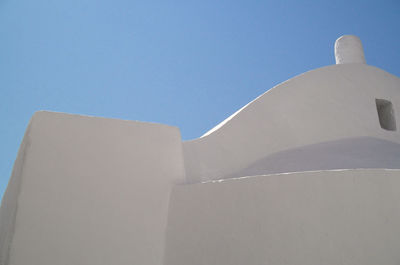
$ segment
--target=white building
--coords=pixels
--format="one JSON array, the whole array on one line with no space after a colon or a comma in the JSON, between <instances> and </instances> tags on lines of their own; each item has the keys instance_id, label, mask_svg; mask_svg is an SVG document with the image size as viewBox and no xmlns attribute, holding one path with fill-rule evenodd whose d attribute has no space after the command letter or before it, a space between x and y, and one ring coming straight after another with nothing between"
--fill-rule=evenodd
<instances>
[{"instance_id":1,"label":"white building","mask_svg":"<svg viewBox=\"0 0 400 265\"><path fill-rule=\"evenodd\" d=\"M398 129L400 110L400 79L380 69L366 64L361 43L356 36L342 36L335 44L336 64L305 73L278 85L245 106L199 139L182 142L178 128L157 124L47 112L38 112L34 114L25 133L0 210L0 265L128 265L207 265L316 264L400 264L400 133Z\"/></svg>"}]
</instances>

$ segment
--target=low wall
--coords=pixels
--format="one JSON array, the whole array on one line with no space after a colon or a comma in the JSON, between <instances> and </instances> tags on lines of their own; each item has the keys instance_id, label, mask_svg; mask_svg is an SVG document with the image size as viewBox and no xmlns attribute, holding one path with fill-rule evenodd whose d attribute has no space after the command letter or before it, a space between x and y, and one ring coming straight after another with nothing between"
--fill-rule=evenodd
<instances>
[{"instance_id":1,"label":"low wall","mask_svg":"<svg viewBox=\"0 0 400 265\"><path fill-rule=\"evenodd\" d=\"M261 265L265 264L286 265L356 264L371 265L379 264L396 265L400 263L400 170L352 170L309 172L261 176L210 182L202 184L180 185L175 187L172 194L167 233L167 247L165 265L208 265L212 264L225 265Z\"/></svg>"}]
</instances>

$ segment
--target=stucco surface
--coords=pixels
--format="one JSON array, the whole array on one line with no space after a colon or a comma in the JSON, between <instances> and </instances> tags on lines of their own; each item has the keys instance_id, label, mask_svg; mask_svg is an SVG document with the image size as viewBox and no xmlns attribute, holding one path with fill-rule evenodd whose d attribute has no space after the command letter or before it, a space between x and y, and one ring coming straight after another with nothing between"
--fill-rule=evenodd
<instances>
[{"instance_id":1,"label":"stucco surface","mask_svg":"<svg viewBox=\"0 0 400 265\"><path fill-rule=\"evenodd\" d=\"M363 47L361 41L357 36L351 35L344 35L337 39L335 43L335 59L337 64L356 63L361 63L365 64L366 62Z\"/></svg>"},{"instance_id":2,"label":"stucco surface","mask_svg":"<svg viewBox=\"0 0 400 265\"><path fill-rule=\"evenodd\" d=\"M349 138L309 145L282 151L267 156L257 161L244 169L222 178L224 179L258 175L262 175L280 173L309 171L360 168L365 168L400 169L400 144L394 142L371 137L357 137L355 138Z\"/></svg>"},{"instance_id":3,"label":"stucco surface","mask_svg":"<svg viewBox=\"0 0 400 265\"><path fill-rule=\"evenodd\" d=\"M169 196L172 185L184 181L184 171L180 133L177 128L163 125L44 112L35 113L28 135L30 142L29 148L25 151L25 159L19 176L13 175L11 183L16 177L22 182L17 200L18 205L13 236L7 265L31 265L86 264L107 265L129 264L158 265L162 264Z\"/></svg>"},{"instance_id":4,"label":"stucco surface","mask_svg":"<svg viewBox=\"0 0 400 265\"><path fill-rule=\"evenodd\" d=\"M3 197L1 202L0 215L0 265L8 264L10 247L14 233L15 229L15 223L18 206L18 196L20 192L21 183L26 153L29 147L30 143L30 125L32 121L31 120L25 133L25 135L20 147L18 153L13 169L12 174L5 193Z\"/></svg>"},{"instance_id":5,"label":"stucco surface","mask_svg":"<svg viewBox=\"0 0 400 265\"><path fill-rule=\"evenodd\" d=\"M110 265L134 264L147 265L211 265L370 264L400 264L400 135L397 128L400 123L400 79L380 69L366 65L360 40L354 36L344 36L335 43L336 64L311 71L279 84L240 109L200 138L182 143L178 128L165 125L38 111L31 120L20 148L9 184L0 207L0 265Z\"/></svg>"},{"instance_id":6,"label":"stucco surface","mask_svg":"<svg viewBox=\"0 0 400 265\"><path fill-rule=\"evenodd\" d=\"M291 79L271 89L247 105L203 137L190 141L184 142L185 163L188 182L192 183L223 178L248 167L257 161L271 154L298 147L343 139L368 136L400 143L400 134L396 131L388 131L381 128L379 121L376 104L376 99L386 99L392 102L395 115L396 123L400 125L400 79L380 69L363 64L338 64L311 71Z\"/></svg>"},{"instance_id":7,"label":"stucco surface","mask_svg":"<svg viewBox=\"0 0 400 265\"><path fill-rule=\"evenodd\" d=\"M379 264L396 265L400 263L400 170L369 169L371 170L355 170L308 172L260 176L196 184L175 186L171 196L171 202L167 235L167 247L165 265L206 265L213 264L236 265L262 265L267 264L284 265L307 264L311 265L352 264L374 265Z\"/></svg>"}]
</instances>

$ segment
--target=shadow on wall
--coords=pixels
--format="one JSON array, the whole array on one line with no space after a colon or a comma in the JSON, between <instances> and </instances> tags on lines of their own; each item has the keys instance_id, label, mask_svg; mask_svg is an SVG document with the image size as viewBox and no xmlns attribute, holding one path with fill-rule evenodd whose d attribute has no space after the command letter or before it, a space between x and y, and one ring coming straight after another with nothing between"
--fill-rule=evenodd
<instances>
[{"instance_id":1,"label":"shadow on wall","mask_svg":"<svg viewBox=\"0 0 400 265\"><path fill-rule=\"evenodd\" d=\"M365 168L375 168L400 169L400 144L389 141L371 137L361 137L357 138L351 138L309 145L280 152L267 156L259 160L248 167L233 174L225 176L222 179L234 178L248 176L292 172L326 170Z\"/></svg>"},{"instance_id":2,"label":"shadow on wall","mask_svg":"<svg viewBox=\"0 0 400 265\"><path fill-rule=\"evenodd\" d=\"M376 99L376 103L379 120L380 125L383 129L391 131L396 131L396 123L395 116L392 103L390 101L383 99Z\"/></svg>"}]
</instances>

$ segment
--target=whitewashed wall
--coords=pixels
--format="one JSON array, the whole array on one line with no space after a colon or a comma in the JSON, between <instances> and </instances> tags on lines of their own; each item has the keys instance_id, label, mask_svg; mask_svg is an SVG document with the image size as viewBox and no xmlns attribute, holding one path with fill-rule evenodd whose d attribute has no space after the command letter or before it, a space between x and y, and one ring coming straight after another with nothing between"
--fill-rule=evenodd
<instances>
[{"instance_id":1,"label":"whitewashed wall","mask_svg":"<svg viewBox=\"0 0 400 265\"><path fill-rule=\"evenodd\" d=\"M9 257L10 245L14 234L16 214L17 214L18 198L20 191L22 175L22 171L25 159L27 149L30 144L28 134L29 136L30 130L31 122L30 122L25 133L23 140L19 149L18 153L8 185L1 202L0 213L0 265L7 265Z\"/></svg>"},{"instance_id":2,"label":"whitewashed wall","mask_svg":"<svg viewBox=\"0 0 400 265\"><path fill-rule=\"evenodd\" d=\"M11 211L16 211L16 217L11 226L7 225L6 230L14 226L12 237L1 245L2 260L0 264L15 265L43 265L74 264L119 265L125 264L158 265L162 264L170 190L173 184L184 181L184 173L181 138L178 128L163 125L44 112L38 112L34 116L24 141L28 143L22 147L24 160L16 163L10 186L19 181L19 189L12 188L7 191L4 201L13 200L12 210L8 209L6 204L1 210L1 227ZM4 258L4 249L9 250L9 263Z\"/></svg>"},{"instance_id":3,"label":"whitewashed wall","mask_svg":"<svg viewBox=\"0 0 400 265\"><path fill-rule=\"evenodd\" d=\"M352 35L340 39L336 46L338 64L311 71L284 82L257 98L200 138L182 144L179 129L165 125L45 112L37 112L30 122L15 163L12 175L0 209L0 265L56 265L73 264L120 265L124 264L165 265L352 264L399 264L400 180L400 79L374 67L366 65L360 40ZM381 128L375 99L387 100L392 103L397 129L392 131ZM393 168L386 169L331 171L336 168L359 168ZM319 171L285 174L274 173L307 170ZM245 178L240 177L267 173L274 175ZM171 204L169 199L173 187Z\"/></svg>"},{"instance_id":4,"label":"whitewashed wall","mask_svg":"<svg viewBox=\"0 0 400 265\"><path fill-rule=\"evenodd\" d=\"M400 264L400 170L356 170L309 172L251 177L196 184L175 186L171 196L171 204L167 234L167 247L165 265L208 265L212 264L235 265L262 265L266 264L285 265L357 264L370 265L382 264L391 265Z\"/></svg>"},{"instance_id":5,"label":"whitewashed wall","mask_svg":"<svg viewBox=\"0 0 400 265\"><path fill-rule=\"evenodd\" d=\"M189 182L193 183L210 180L226 178L271 154L303 146L348 138L368 136L400 143L400 131L387 131L380 127L375 99L386 99L392 102L398 127L400 126L400 79L378 68L362 64L340 64L325 67L305 73L278 85L256 99L202 138L184 142L184 150L186 171Z\"/></svg>"}]
</instances>

